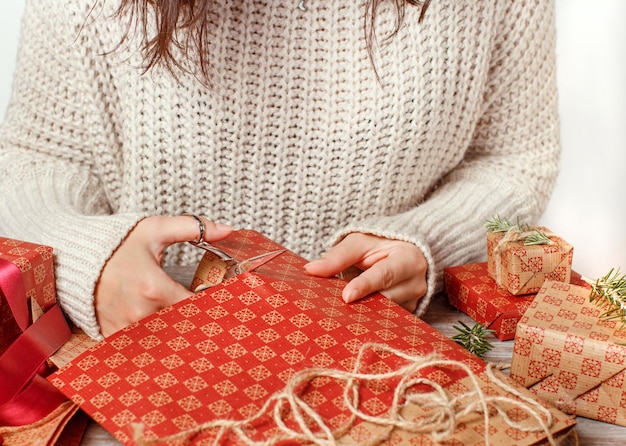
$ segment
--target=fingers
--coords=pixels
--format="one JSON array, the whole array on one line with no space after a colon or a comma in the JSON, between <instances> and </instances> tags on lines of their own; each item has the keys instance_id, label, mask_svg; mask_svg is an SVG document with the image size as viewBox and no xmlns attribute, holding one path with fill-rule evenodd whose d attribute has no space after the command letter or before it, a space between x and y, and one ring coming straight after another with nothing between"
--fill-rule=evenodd
<instances>
[{"instance_id":1,"label":"fingers","mask_svg":"<svg viewBox=\"0 0 626 446\"><path fill-rule=\"evenodd\" d=\"M422 297L426 292L426 262L414 254L418 251L411 244L408 250L403 246L391 251L387 256L372 265L361 274L350 281L346 286L343 293L343 297L346 302L351 302L364 297L374 292L378 291L395 301L401 303L406 300L403 296Z\"/></svg>"},{"instance_id":2,"label":"fingers","mask_svg":"<svg viewBox=\"0 0 626 446\"><path fill-rule=\"evenodd\" d=\"M355 266L364 271L347 283L341 296L345 302L352 302L362 298L374 292L379 292L412 312L416 310L419 301L427 292L426 278L427 268L427 262L421 250L411 243L396 240L392 240L360 233L353 233L341 241L319 260L309 263L305 267L310 274L325 277L333 276L351 267Z\"/></svg>"},{"instance_id":3,"label":"fingers","mask_svg":"<svg viewBox=\"0 0 626 446\"><path fill-rule=\"evenodd\" d=\"M319 259L311 262L305 265L305 270L310 274L322 277L332 277L351 267L362 263L366 259L366 254L361 236L366 235L354 233L347 236L343 240L333 247ZM376 260L380 259L381 255L375 255Z\"/></svg>"},{"instance_id":4,"label":"fingers","mask_svg":"<svg viewBox=\"0 0 626 446\"><path fill-rule=\"evenodd\" d=\"M162 308L188 297L193 293L167 275L160 266L165 248L171 244L198 239L201 231L205 241L213 241L225 238L232 232L233 228L227 225L216 224L201 216L199 221L190 216L180 216L172 217L155 216L145 218L139 222L105 264L95 290L96 313L103 335L107 335Z\"/></svg>"},{"instance_id":5,"label":"fingers","mask_svg":"<svg viewBox=\"0 0 626 446\"><path fill-rule=\"evenodd\" d=\"M133 237L150 247L152 252L156 253L161 251L166 247L173 244L189 241L197 241L202 231L203 240L208 241L216 241L227 237L234 230L231 226L223 224L217 224L203 217L197 217L202 223L201 225L195 217L188 215L167 217L165 216L156 216L148 217L139 222L132 232Z\"/></svg>"},{"instance_id":6,"label":"fingers","mask_svg":"<svg viewBox=\"0 0 626 446\"><path fill-rule=\"evenodd\" d=\"M98 320L102 334L106 336L165 307L185 299L193 294L192 292L171 278L159 267L151 267L147 264L140 275L133 277L118 269L116 281L105 286L101 282L96 299L96 307ZM135 271L135 268L126 268L127 271Z\"/></svg>"}]
</instances>

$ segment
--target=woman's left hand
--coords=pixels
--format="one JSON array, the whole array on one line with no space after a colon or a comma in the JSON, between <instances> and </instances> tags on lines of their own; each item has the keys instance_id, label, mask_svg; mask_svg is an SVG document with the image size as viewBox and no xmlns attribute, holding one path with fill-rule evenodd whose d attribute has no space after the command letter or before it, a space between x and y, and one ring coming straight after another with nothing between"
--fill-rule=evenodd
<instances>
[{"instance_id":1,"label":"woman's left hand","mask_svg":"<svg viewBox=\"0 0 626 446\"><path fill-rule=\"evenodd\" d=\"M362 298L374 292L379 292L411 312L415 312L420 299L425 296L427 289L426 275L428 266L426 259L421 250L412 243L356 232L348 235L319 259L309 263L305 267L306 271L313 275L325 277L332 277L353 266L364 271L346 284L342 294L343 300L348 303Z\"/></svg>"}]
</instances>

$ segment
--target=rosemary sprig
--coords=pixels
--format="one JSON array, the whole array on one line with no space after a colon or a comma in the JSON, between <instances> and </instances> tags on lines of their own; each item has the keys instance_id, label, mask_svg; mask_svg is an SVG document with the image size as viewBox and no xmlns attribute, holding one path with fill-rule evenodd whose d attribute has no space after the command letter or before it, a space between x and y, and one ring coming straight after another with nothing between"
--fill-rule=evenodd
<instances>
[{"instance_id":1,"label":"rosemary sprig","mask_svg":"<svg viewBox=\"0 0 626 446\"><path fill-rule=\"evenodd\" d=\"M538 230L534 230L533 232L524 238L524 245L538 245L549 244L553 243L551 239L542 231Z\"/></svg>"},{"instance_id":2,"label":"rosemary sprig","mask_svg":"<svg viewBox=\"0 0 626 446\"><path fill-rule=\"evenodd\" d=\"M485 225L488 231L493 232L507 232L514 227L508 220L502 218L498 215L495 215L492 220L487 220Z\"/></svg>"},{"instance_id":3,"label":"rosemary sprig","mask_svg":"<svg viewBox=\"0 0 626 446\"><path fill-rule=\"evenodd\" d=\"M603 307L605 311L599 316L601 320L606 321L616 319L620 320L622 330L626 325L626 274L621 274L619 269L612 268L606 275L596 280L592 287L590 295L590 302L594 302L598 306Z\"/></svg>"},{"instance_id":4,"label":"rosemary sprig","mask_svg":"<svg viewBox=\"0 0 626 446\"><path fill-rule=\"evenodd\" d=\"M546 233L537 229L531 231L531 227L527 223L521 224L518 219L517 223L514 225L507 220L502 218L498 215L495 215L492 220L488 220L485 225L488 231L493 232L506 232L513 230L520 233L531 232L525 236L523 240L525 245L540 245L553 243Z\"/></svg>"},{"instance_id":5,"label":"rosemary sprig","mask_svg":"<svg viewBox=\"0 0 626 446\"><path fill-rule=\"evenodd\" d=\"M452 337L452 340L480 358L484 360L484 355L490 350L494 348L493 346L485 337L494 332L494 330L486 329L483 324L476 323L471 328L462 321L458 321L463 327L453 326L460 333Z\"/></svg>"}]
</instances>

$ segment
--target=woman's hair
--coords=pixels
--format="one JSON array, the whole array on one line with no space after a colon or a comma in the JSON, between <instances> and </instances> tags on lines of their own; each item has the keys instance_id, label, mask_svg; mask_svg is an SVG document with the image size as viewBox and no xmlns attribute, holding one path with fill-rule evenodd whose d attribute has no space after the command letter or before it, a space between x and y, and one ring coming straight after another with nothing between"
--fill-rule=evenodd
<instances>
[{"instance_id":1,"label":"woman's hair","mask_svg":"<svg viewBox=\"0 0 626 446\"><path fill-rule=\"evenodd\" d=\"M117 13L117 17L128 16L128 27L120 45L127 39L132 29L136 29L143 36L144 68L146 72L158 65L164 65L172 74L178 70L193 71L199 69L203 79L210 82L209 68L208 39L210 28L211 0L122 0ZM392 38L397 34L403 22L407 5L420 8L419 22L421 22L431 0L368 0L364 25L364 35L370 60L373 64L374 46L378 41L374 24L381 4L389 1L395 9L396 15L394 26L389 34L381 38L382 43ZM150 37L148 32L153 26L156 32L154 37ZM193 62L193 69L186 63Z\"/></svg>"}]
</instances>

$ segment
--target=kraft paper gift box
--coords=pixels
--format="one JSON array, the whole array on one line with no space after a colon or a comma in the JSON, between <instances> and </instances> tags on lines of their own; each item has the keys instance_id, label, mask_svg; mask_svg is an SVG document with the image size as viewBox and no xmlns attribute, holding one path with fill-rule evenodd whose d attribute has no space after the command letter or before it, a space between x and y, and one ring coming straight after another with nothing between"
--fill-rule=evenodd
<instances>
[{"instance_id":1,"label":"kraft paper gift box","mask_svg":"<svg viewBox=\"0 0 626 446\"><path fill-rule=\"evenodd\" d=\"M557 235L551 234L545 227L536 227L530 229L542 231L548 235L551 243L538 245L525 245L513 228L509 233L499 232L487 232L487 247L488 269L489 275L501 286L507 289L513 295L536 294L545 280L551 280L565 282L570 282L571 269L573 257L573 246ZM521 234L527 234L533 231L527 231Z\"/></svg>"},{"instance_id":2,"label":"kraft paper gift box","mask_svg":"<svg viewBox=\"0 0 626 446\"><path fill-rule=\"evenodd\" d=\"M360 363L360 373L388 373L407 363L399 354L426 355L435 352L447 360L456 361L473 372L485 395L505 395L505 391L488 380L485 374L486 364L396 304L378 294L351 304L344 303L340 296L345 283L339 279L311 277L304 272L305 261L288 250L254 271L237 275L127 327L94 346L61 368L50 380L94 419L125 445L135 444L138 423L141 434L147 440L177 435L165 444L212 444L218 434L217 428L209 428L205 423L223 423L247 419L257 413L294 379L310 370L347 372ZM342 382L327 376L316 376L291 389L333 430L351 418L344 401ZM226 240L214 244L237 259L248 258L281 247L254 231L238 231ZM267 413L241 428L256 441L268 440L282 431L273 416L278 416L286 427L297 430L297 417L287 409L286 399L276 409L272 405ZM389 381L370 382L358 388L359 408L371 416L383 414L391 407L395 377ZM473 388L471 378L453 365L429 366L418 376L436 380L450 394L465 393ZM494 444L541 444L547 436L541 432L523 432L506 425L500 416L493 414L487 430ZM448 444L484 444L484 417L482 413L460 420ZM381 426L357 419L343 435L343 444L361 444L381 433ZM427 434L394 431L387 437L390 443L417 442L431 444ZM552 433L572 432L573 419L547 405L554 419ZM402 412L406 418L432 416L431 409L408 404ZM395 351L372 350L358 359L359 349L371 342ZM507 413L519 422L532 418L515 407L509 407ZM306 426L319 435L312 412L305 412ZM222 438L227 444L241 444L233 429ZM429 393L416 383L416 393ZM527 390L515 384L520 392L530 396ZM496 371L508 383L514 382Z\"/></svg>"},{"instance_id":3,"label":"kraft paper gift box","mask_svg":"<svg viewBox=\"0 0 626 446\"><path fill-rule=\"evenodd\" d=\"M539 397L551 402L567 413L615 424L626 426L626 332L618 321L601 321L598 316L604 311L589 300L590 287L547 281L518 324L515 342L510 376L529 389Z\"/></svg>"}]
</instances>

